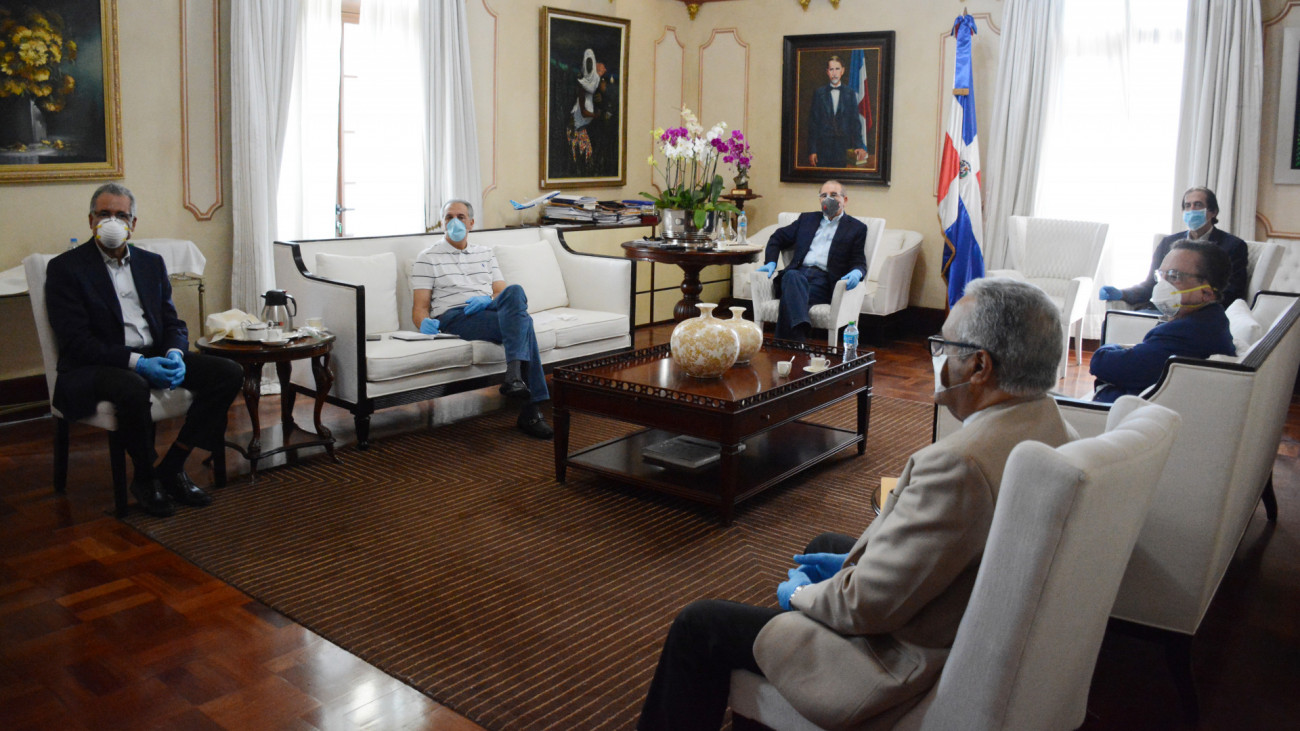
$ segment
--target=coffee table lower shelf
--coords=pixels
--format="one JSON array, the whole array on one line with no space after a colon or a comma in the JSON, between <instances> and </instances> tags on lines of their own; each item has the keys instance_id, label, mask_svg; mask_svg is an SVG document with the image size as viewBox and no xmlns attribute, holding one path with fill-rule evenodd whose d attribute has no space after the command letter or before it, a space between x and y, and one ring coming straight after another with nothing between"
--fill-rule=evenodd
<instances>
[{"instance_id":1,"label":"coffee table lower shelf","mask_svg":"<svg viewBox=\"0 0 1300 731\"><path fill-rule=\"evenodd\" d=\"M799 421L793 421L744 440L745 448L736 457L734 498L728 500L724 495L722 465L726 458L695 470L667 467L642 460L641 453L644 448L674 437L676 433L659 429L645 429L624 437L604 442L571 454L566 461L567 465L592 471L618 480L717 507L725 523L729 523L734 505L747 499L846 448L860 443L865 438L853 431Z\"/></svg>"}]
</instances>

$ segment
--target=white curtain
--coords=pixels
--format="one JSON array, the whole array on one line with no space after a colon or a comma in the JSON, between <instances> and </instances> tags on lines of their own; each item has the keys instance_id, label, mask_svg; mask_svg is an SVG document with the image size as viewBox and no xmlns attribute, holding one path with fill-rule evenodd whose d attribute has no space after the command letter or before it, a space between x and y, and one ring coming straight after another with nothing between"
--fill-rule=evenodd
<instances>
[{"instance_id":1,"label":"white curtain","mask_svg":"<svg viewBox=\"0 0 1300 731\"><path fill-rule=\"evenodd\" d=\"M272 246L277 224L276 199L281 154L287 120L294 58L297 44L300 3L296 0L265 2L234 0L231 17L232 172L233 257L231 276L232 306L251 312L260 312L259 294L274 287Z\"/></svg>"},{"instance_id":2,"label":"white curtain","mask_svg":"<svg viewBox=\"0 0 1300 731\"><path fill-rule=\"evenodd\" d=\"M1176 139L1173 127L1182 87L1183 37L1187 0L1066 0L1064 7L1059 86L1044 136L1034 216L1109 223L1106 248L1084 323L1085 338L1098 337L1103 309L1095 292L1101 285L1129 286L1146 277L1155 232L1169 233L1169 192L1174 186Z\"/></svg>"},{"instance_id":3,"label":"white curtain","mask_svg":"<svg viewBox=\"0 0 1300 731\"><path fill-rule=\"evenodd\" d=\"M1197 0L1190 3L1187 13L1187 38L1178 144L1175 193L1175 230L1181 230L1181 196L1186 187L1204 185L1215 191L1220 207L1218 226L1246 239L1254 239L1258 183L1263 50L1259 0Z\"/></svg>"},{"instance_id":4,"label":"white curtain","mask_svg":"<svg viewBox=\"0 0 1300 731\"><path fill-rule=\"evenodd\" d=\"M1030 215L1033 211L1044 133L1059 72L1059 50L1065 0L1008 0L1003 15L1004 30L1001 37L1000 59L991 115L989 154L983 167L984 193L984 259L988 269L1012 268L1019 263L1010 261L1007 237L1008 217L1012 215Z\"/></svg>"},{"instance_id":5,"label":"white curtain","mask_svg":"<svg viewBox=\"0 0 1300 731\"><path fill-rule=\"evenodd\" d=\"M293 84L281 166L278 200L278 237L282 240L334 237L335 233L335 205L337 201L338 149L339 135L340 49L342 30L342 0L303 0L298 49L294 64Z\"/></svg>"},{"instance_id":6,"label":"white curtain","mask_svg":"<svg viewBox=\"0 0 1300 731\"><path fill-rule=\"evenodd\" d=\"M425 94L422 81L420 0L366 0L361 4L359 33L354 37L362 47L348 50L349 59L358 58L359 104L348 104L348 115L355 112L357 119L344 121L353 132L345 147L349 169L346 176L357 182L346 194L346 204L353 209L348 215L348 230L353 235L403 234L423 231L425 218L424 131L426 125Z\"/></svg>"},{"instance_id":7,"label":"white curtain","mask_svg":"<svg viewBox=\"0 0 1300 731\"><path fill-rule=\"evenodd\" d=\"M422 0L425 85L429 118L425 131L426 202L426 226L440 222L441 203L450 198L461 198L472 202L479 223L485 220L481 212L481 183L478 145L473 100L474 96L466 11L462 0Z\"/></svg>"}]
</instances>

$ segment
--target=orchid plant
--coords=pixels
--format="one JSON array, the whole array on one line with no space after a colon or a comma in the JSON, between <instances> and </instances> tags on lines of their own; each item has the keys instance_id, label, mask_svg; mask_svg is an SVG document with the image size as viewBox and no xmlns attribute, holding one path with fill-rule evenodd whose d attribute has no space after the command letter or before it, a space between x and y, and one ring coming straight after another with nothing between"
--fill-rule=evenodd
<instances>
[{"instance_id":1,"label":"orchid plant","mask_svg":"<svg viewBox=\"0 0 1300 731\"><path fill-rule=\"evenodd\" d=\"M748 143L741 131L733 129L729 138L723 141L723 162L734 165L737 172L737 179L748 179L749 168L752 164L752 157Z\"/></svg>"},{"instance_id":2,"label":"orchid plant","mask_svg":"<svg viewBox=\"0 0 1300 731\"><path fill-rule=\"evenodd\" d=\"M728 140L724 138L726 123L721 121L706 132L693 112L684 106L681 113L684 125L676 128L654 130L652 134L656 140L656 148L666 161L660 165L655 154L649 156L648 163L662 174L664 185L659 196L642 191L641 195L651 199L659 209L679 209L693 212L695 227L702 228L705 224L709 213L718 211L731 212L738 210L732 203L718 199L724 185L722 176L716 173L720 158L727 154Z\"/></svg>"}]
</instances>

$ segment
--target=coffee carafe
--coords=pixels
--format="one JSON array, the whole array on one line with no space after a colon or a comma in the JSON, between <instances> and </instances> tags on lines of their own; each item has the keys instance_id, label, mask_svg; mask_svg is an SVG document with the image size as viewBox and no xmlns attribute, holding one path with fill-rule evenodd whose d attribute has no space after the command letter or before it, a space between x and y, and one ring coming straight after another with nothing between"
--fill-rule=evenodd
<instances>
[{"instance_id":1,"label":"coffee carafe","mask_svg":"<svg viewBox=\"0 0 1300 731\"><path fill-rule=\"evenodd\" d=\"M264 300L264 306L260 316L261 320L270 324L275 327L290 331L294 330L293 318L296 314L296 302L293 297L283 290L270 290L261 296Z\"/></svg>"}]
</instances>

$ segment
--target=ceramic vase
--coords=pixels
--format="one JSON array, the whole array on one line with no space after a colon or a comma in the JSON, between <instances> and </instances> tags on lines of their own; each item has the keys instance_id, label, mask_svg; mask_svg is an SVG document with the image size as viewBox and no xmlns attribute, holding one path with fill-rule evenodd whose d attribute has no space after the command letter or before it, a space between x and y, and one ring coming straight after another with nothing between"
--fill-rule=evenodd
<instances>
[{"instance_id":1,"label":"ceramic vase","mask_svg":"<svg viewBox=\"0 0 1300 731\"><path fill-rule=\"evenodd\" d=\"M763 331L761 326L754 322L744 318L745 307L734 306L730 308L732 315L731 319L723 321L726 325L735 331L739 339L740 349L736 361L736 365L748 364L754 355L761 350L763 339Z\"/></svg>"},{"instance_id":2,"label":"ceramic vase","mask_svg":"<svg viewBox=\"0 0 1300 731\"><path fill-rule=\"evenodd\" d=\"M740 351L740 339L736 332L723 321L713 317L714 303L698 303L700 316L682 321L673 330L670 341L671 357L675 364L691 376L699 378L718 378L734 364Z\"/></svg>"}]
</instances>

